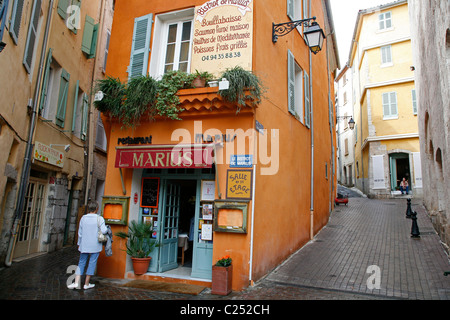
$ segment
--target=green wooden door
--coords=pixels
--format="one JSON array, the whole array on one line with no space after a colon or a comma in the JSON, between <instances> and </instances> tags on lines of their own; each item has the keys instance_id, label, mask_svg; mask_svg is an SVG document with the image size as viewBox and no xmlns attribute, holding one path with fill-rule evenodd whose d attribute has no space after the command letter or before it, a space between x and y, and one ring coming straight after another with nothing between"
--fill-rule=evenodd
<instances>
[{"instance_id":1,"label":"green wooden door","mask_svg":"<svg viewBox=\"0 0 450 320\"><path fill-rule=\"evenodd\" d=\"M202 213L202 207L203 203L200 201L201 189L201 178L197 182L196 212L195 225L194 223L193 255L192 270L191 277L197 278L208 279L212 279L212 264L213 246L213 242L208 240L206 241L201 239L201 230L199 227L200 221L203 218Z\"/></svg>"},{"instance_id":2,"label":"green wooden door","mask_svg":"<svg viewBox=\"0 0 450 320\"><path fill-rule=\"evenodd\" d=\"M177 259L178 241L178 224L180 208L180 200L181 186L177 183L166 180L164 191L163 204L163 212L160 239L160 246L159 271L162 272L178 267Z\"/></svg>"}]
</instances>

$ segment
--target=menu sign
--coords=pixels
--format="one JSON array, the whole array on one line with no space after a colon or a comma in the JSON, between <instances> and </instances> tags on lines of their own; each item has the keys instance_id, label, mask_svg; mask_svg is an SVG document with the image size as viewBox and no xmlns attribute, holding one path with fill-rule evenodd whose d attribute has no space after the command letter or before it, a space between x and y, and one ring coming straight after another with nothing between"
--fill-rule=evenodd
<instances>
[{"instance_id":1,"label":"menu sign","mask_svg":"<svg viewBox=\"0 0 450 320\"><path fill-rule=\"evenodd\" d=\"M217 76L228 68L232 68L238 65L247 70L252 70L253 15L253 0L211 0L195 8L194 32L192 49L191 74L197 70L201 72L208 71Z\"/></svg>"}]
</instances>

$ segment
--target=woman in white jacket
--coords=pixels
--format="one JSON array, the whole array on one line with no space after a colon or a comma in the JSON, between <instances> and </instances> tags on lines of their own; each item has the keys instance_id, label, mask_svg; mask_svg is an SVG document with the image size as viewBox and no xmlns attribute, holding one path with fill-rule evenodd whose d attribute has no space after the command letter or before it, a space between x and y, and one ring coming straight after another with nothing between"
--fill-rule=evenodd
<instances>
[{"instance_id":1,"label":"woman in white jacket","mask_svg":"<svg viewBox=\"0 0 450 320\"><path fill-rule=\"evenodd\" d=\"M104 218L98 215L97 216L98 204L96 201L90 201L87 206L88 212L81 218L78 231L78 243L80 254L79 262L75 274L75 282L67 286L70 289L80 289L80 279L84 272L85 267L89 257L89 263L86 272L86 277L84 287L84 289L89 289L94 287L95 285L89 283L91 277L95 271L98 257L103 248L102 243L99 242L97 237L99 228L103 234L107 234L107 229Z\"/></svg>"}]
</instances>

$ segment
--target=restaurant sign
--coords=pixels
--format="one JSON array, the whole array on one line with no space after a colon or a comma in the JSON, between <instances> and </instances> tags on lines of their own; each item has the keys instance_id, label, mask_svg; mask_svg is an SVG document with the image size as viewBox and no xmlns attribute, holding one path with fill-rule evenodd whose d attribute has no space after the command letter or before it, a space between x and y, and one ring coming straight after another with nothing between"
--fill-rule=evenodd
<instances>
[{"instance_id":1,"label":"restaurant sign","mask_svg":"<svg viewBox=\"0 0 450 320\"><path fill-rule=\"evenodd\" d=\"M173 168L211 168L213 160L212 151L213 153L213 148L211 145L203 146L192 145L182 146L175 145L171 146L160 146L155 145L151 146L116 147L116 151L115 168L152 168L156 169Z\"/></svg>"},{"instance_id":2,"label":"restaurant sign","mask_svg":"<svg viewBox=\"0 0 450 320\"><path fill-rule=\"evenodd\" d=\"M194 32L192 50L191 69L191 73L195 73L196 70L202 71L207 71L217 76L228 68L232 68L238 65L242 67L246 70L252 70L253 15L253 0L210 0L195 8Z\"/></svg>"},{"instance_id":3,"label":"restaurant sign","mask_svg":"<svg viewBox=\"0 0 450 320\"><path fill-rule=\"evenodd\" d=\"M64 154L61 152L53 148L38 141L36 141L33 154L33 158L36 160L56 166L63 168L64 164Z\"/></svg>"}]
</instances>

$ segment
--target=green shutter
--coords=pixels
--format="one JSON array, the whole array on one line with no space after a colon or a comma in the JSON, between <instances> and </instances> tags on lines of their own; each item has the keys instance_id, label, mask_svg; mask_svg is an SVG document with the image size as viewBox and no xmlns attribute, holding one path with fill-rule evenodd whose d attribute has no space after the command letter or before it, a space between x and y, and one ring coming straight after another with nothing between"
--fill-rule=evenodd
<instances>
[{"instance_id":1,"label":"green shutter","mask_svg":"<svg viewBox=\"0 0 450 320\"><path fill-rule=\"evenodd\" d=\"M52 48L49 48L49 52L48 53L46 62L45 67L43 81L41 92L40 103L39 108L40 112L41 112L45 105L47 99L48 87L50 68L52 61Z\"/></svg>"},{"instance_id":2,"label":"green shutter","mask_svg":"<svg viewBox=\"0 0 450 320\"><path fill-rule=\"evenodd\" d=\"M64 127L67 102L70 75L66 70L62 69L62 71L60 81L60 87L58 101L56 119L56 124L61 127L63 128Z\"/></svg>"},{"instance_id":3,"label":"green shutter","mask_svg":"<svg viewBox=\"0 0 450 320\"><path fill-rule=\"evenodd\" d=\"M95 24L95 20L89 16L87 15L86 15L84 28L82 42L82 50L86 55L89 59L95 57L96 47L97 41L99 24Z\"/></svg>"},{"instance_id":4,"label":"green shutter","mask_svg":"<svg viewBox=\"0 0 450 320\"><path fill-rule=\"evenodd\" d=\"M148 15L136 18L135 18L131 53L130 64L128 72L130 78L141 75L147 76L147 72L149 55L150 42L152 23L152 14L148 14Z\"/></svg>"},{"instance_id":5,"label":"green shutter","mask_svg":"<svg viewBox=\"0 0 450 320\"><path fill-rule=\"evenodd\" d=\"M22 12L23 12L24 0L15 0L13 6L10 23L9 32L13 40L16 45L18 44L18 40L21 22Z\"/></svg>"},{"instance_id":6,"label":"green shutter","mask_svg":"<svg viewBox=\"0 0 450 320\"><path fill-rule=\"evenodd\" d=\"M75 130L76 118L77 107L78 101L79 83L79 80L77 80L75 89L74 104L73 110L72 127L72 132L76 131Z\"/></svg>"},{"instance_id":7,"label":"green shutter","mask_svg":"<svg viewBox=\"0 0 450 320\"><path fill-rule=\"evenodd\" d=\"M305 104L304 102L305 108L305 124L309 129L310 125L310 89L309 76L305 71L304 74L304 88L305 94L304 92Z\"/></svg>"},{"instance_id":8,"label":"green shutter","mask_svg":"<svg viewBox=\"0 0 450 320\"><path fill-rule=\"evenodd\" d=\"M29 24L29 28L27 38L24 56L23 63L28 73L31 73L31 67L33 59L34 52L37 33L37 29L39 21L40 12L41 8L42 0L36 0L34 3L31 16L31 20Z\"/></svg>"},{"instance_id":9,"label":"green shutter","mask_svg":"<svg viewBox=\"0 0 450 320\"><path fill-rule=\"evenodd\" d=\"M70 3L70 0L59 0L58 4L58 8L57 9L58 13L61 17L61 18L65 20L67 15L67 9Z\"/></svg>"},{"instance_id":10,"label":"green shutter","mask_svg":"<svg viewBox=\"0 0 450 320\"><path fill-rule=\"evenodd\" d=\"M289 49L288 52L288 109L291 114L295 115L295 59L291 51Z\"/></svg>"},{"instance_id":11,"label":"green shutter","mask_svg":"<svg viewBox=\"0 0 450 320\"><path fill-rule=\"evenodd\" d=\"M87 130L88 118L89 104L88 97L86 93L84 93L83 96L83 111L82 118L81 137L80 135L81 140L85 141L87 137Z\"/></svg>"}]
</instances>

